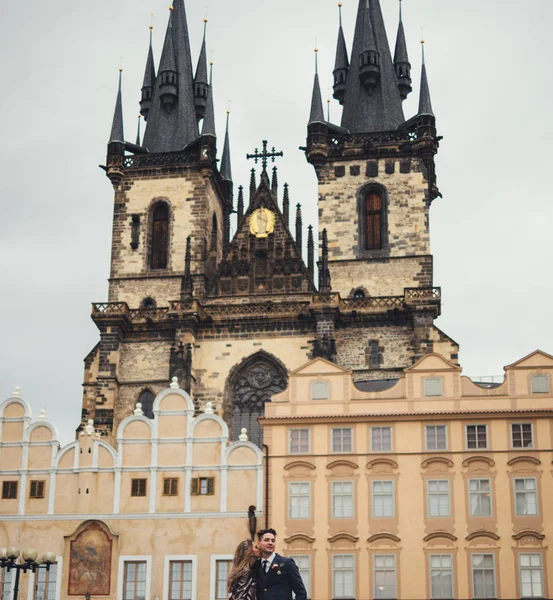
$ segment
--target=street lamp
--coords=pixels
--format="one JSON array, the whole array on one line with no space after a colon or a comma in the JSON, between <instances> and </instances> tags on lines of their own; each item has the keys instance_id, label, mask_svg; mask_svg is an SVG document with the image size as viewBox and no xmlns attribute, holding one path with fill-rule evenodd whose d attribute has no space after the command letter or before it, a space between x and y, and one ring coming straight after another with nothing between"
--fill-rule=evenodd
<instances>
[{"instance_id":1,"label":"street lamp","mask_svg":"<svg viewBox=\"0 0 553 600\"><path fill-rule=\"evenodd\" d=\"M54 553L48 552L39 557L38 552L33 548L27 548L22 551L21 556L22 562L18 563L17 561L20 557L20 553L18 547L10 547L6 548L0 548L0 569L6 569L8 573L15 569L16 573L13 592L13 600L17 600L18 597L20 573L30 571L34 573L39 569L43 568L49 571L52 564L55 563L56 558Z\"/></svg>"}]
</instances>

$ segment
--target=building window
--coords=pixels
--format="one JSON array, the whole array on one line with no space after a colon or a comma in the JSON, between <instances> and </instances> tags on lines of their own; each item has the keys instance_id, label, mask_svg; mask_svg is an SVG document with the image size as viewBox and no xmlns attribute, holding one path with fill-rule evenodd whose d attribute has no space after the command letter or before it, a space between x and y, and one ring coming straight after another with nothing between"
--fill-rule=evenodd
<instances>
[{"instance_id":1,"label":"building window","mask_svg":"<svg viewBox=\"0 0 553 600\"><path fill-rule=\"evenodd\" d=\"M214 489L215 479L212 477L201 477L197 478L191 478L191 495L214 495L215 493Z\"/></svg>"},{"instance_id":2,"label":"building window","mask_svg":"<svg viewBox=\"0 0 553 600\"><path fill-rule=\"evenodd\" d=\"M192 600L192 561L170 561L170 581L169 600Z\"/></svg>"},{"instance_id":3,"label":"building window","mask_svg":"<svg viewBox=\"0 0 553 600\"><path fill-rule=\"evenodd\" d=\"M45 481L39 480L31 480L30 485L30 490L29 497L32 499L43 499L45 496Z\"/></svg>"},{"instance_id":4,"label":"building window","mask_svg":"<svg viewBox=\"0 0 553 600\"><path fill-rule=\"evenodd\" d=\"M18 481L4 481L2 485L2 499L17 499L18 491Z\"/></svg>"},{"instance_id":5,"label":"building window","mask_svg":"<svg viewBox=\"0 0 553 600\"><path fill-rule=\"evenodd\" d=\"M469 499L470 515L474 517L487 517L492 515L491 490L491 481L488 479L471 479L469 482Z\"/></svg>"},{"instance_id":6,"label":"building window","mask_svg":"<svg viewBox=\"0 0 553 600\"><path fill-rule=\"evenodd\" d=\"M372 452L392 452L392 427L371 427L371 444Z\"/></svg>"},{"instance_id":7,"label":"building window","mask_svg":"<svg viewBox=\"0 0 553 600\"><path fill-rule=\"evenodd\" d=\"M373 518L394 518L394 481L372 481L372 498Z\"/></svg>"},{"instance_id":8,"label":"building window","mask_svg":"<svg viewBox=\"0 0 553 600\"><path fill-rule=\"evenodd\" d=\"M518 478L514 480L515 492L515 508L516 515L524 516L529 515L538 515L537 492L537 482L535 478Z\"/></svg>"},{"instance_id":9,"label":"building window","mask_svg":"<svg viewBox=\"0 0 553 600\"><path fill-rule=\"evenodd\" d=\"M333 518L353 518L353 490L354 484L350 481L339 482L332 482L332 496Z\"/></svg>"},{"instance_id":10,"label":"building window","mask_svg":"<svg viewBox=\"0 0 553 600\"><path fill-rule=\"evenodd\" d=\"M56 600L57 582L57 564L55 563L50 566L49 570L43 569L37 569L36 573L35 588L34 600Z\"/></svg>"},{"instance_id":11,"label":"building window","mask_svg":"<svg viewBox=\"0 0 553 600\"><path fill-rule=\"evenodd\" d=\"M156 303L154 299L150 297L146 297L142 302L142 308L145 310L154 310L156 307Z\"/></svg>"},{"instance_id":12,"label":"building window","mask_svg":"<svg viewBox=\"0 0 553 600\"><path fill-rule=\"evenodd\" d=\"M545 375L533 375L531 378L531 389L532 393L536 394L545 393L549 393L549 377Z\"/></svg>"},{"instance_id":13,"label":"building window","mask_svg":"<svg viewBox=\"0 0 553 600\"><path fill-rule=\"evenodd\" d=\"M164 478L163 483L163 496L178 496L178 482L179 482L178 478Z\"/></svg>"},{"instance_id":14,"label":"building window","mask_svg":"<svg viewBox=\"0 0 553 600\"><path fill-rule=\"evenodd\" d=\"M297 566L304 584L306 591L307 598L310 599L311 597L311 560L310 556L306 555L290 555L289 557L293 559Z\"/></svg>"},{"instance_id":15,"label":"building window","mask_svg":"<svg viewBox=\"0 0 553 600\"><path fill-rule=\"evenodd\" d=\"M487 429L487 425L467 425L466 428L466 437L467 449L488 449Z\"/></svg>"},{"instance_id":16,"label":"building window","mask_svg":"<svg viewBox=\"0 0 553 600\"><path fill-rule=\"evenodd\" d=\"M439 425L435 426L425 426L426 450L447 450L447 427L444 425Z\"/></svg>"},{"instance_id":17,"label":"building window","mask_svg":"<svg viewBox=\"0 0 553 600\"><path fill-rule=\"evenodd\" d=\"M449 517L451 513L450 508L450 484L449 480L429 480L427 484L428 494L428 517Z\"/></svg>"},{"instance_id":18,"label":"building window","mask_svg":"<svg viewBox=\"0 0 553 600\"><path fill-rule=\"evenodd\" d=\"M232 561L230 560L216 560L216 581L215 600L227 600L229 595L227 591L227 583L228 575L231 569Z\"/></svg>"},{"instance_id":19,"label":"building window","mask_svg":"<svg viewBox=\"0 0 553 600\"><path fill-rule=\"evenodd\" d=\"M291 482L289 485L289 519L310 519L310 482Z\"/></svg>"},{"instance_id":20,"label":"building window","mask_svg":"<svg viewBox=\"0 0 553 600\"><path fill-rule=\"evenodd\" d=\"M10 600L11 596L12 586L12 575L13 571L8 572L7 569L0 569L0 600Z\"/></svg>"},{"instance_id":21,"label":"building window","mask_svg":"<svg viewBox=\"0 0 553 600\"><path fill-rule=\"evenodd\" d=\"M311 400L329 400L329 382L313 382L311 385Z\"/></svg>"},{"instance_id":22,"label":"building window","mask_svg":"<svg viewBox=\"0 0 553 600\"><path fill-rule=\"evenodd\" d=\"M495 563L493 554L472 554L472 561L473 593L474 598L483 598L490 599L496 597L495 584Z\"/></svg>"},{"instance_id":23,"label":"building window","mask_svg":"<svg viewBox=\"0 0 553 600\"><path fill-rule=\"evenodd\" d=\"M531 554L519 554L519 575L521 590L521 598L544 598L542 563L542 555L533 553Z\"/></svg>"},{"instance_id":24,"label":"building window","mask_svg":"<svg viewBox=\"0 0 553 600\"><path fill-rule=\"evenodd\" d=\"M443 378L424 378L424 397L435 397L443 395Z\"/></svg>"},{"instance_id":25,"label":"building window","mask_svg":"<svg viewBox=\"0 0 553 600\"><path fill-rule=\"evenodd\" d=\"M357 300L364 299L365 299L365 292L361 289L356 289L354 293L353 298Z\"/></svg>"},{"instance_id":26,"label":"building window","mask_svg":"<svg viewBox=\"0 0 553 600\"><path fill-rule=\"evenodd\" d=\"M353 450L353 430L350 428L332 428L332 453L351 453Z\"/></svg>"},{"instance_id":27,"label":"building window","mask_svg":"<svg viewBox=\"0 0 553 600\"><path fill-rule=\"evenodd\" d=\"M348 599L355 598L355 576L354 555L333 555L333 599L341 599L346 598Z\"/></svg>"},{"instance_id":28,"label":"building window","mask_svg":"<svg viewBox=\"0 0 553 600\"><path fill-rule=\"evenodd\" d=\"M430 555L429 559L430 563L430 577L431 599L453 599L453 560L452 555L442 554L438 555Z\"/></svg>"},{"instance_id":29,"label":"building window","mask_svg":"<svg viewBox=\"0 0 553 600\"><path fill-rule=\"evenodd\" d=\"M512 448L533 448L533 428L531 423L519 424L511 424Z\"/></svg>"},{"instance_id":30,"label":"building window","mask_svg":"<svg viewBox=\"0 0 553 600\"><path fill-rule=\"evenodd\" d=\"M310 449L310 429L292 429L289 431L290 453L293 454L304 454L309 453Z\"/></svg>"},{"instance_id":31,"label":"building window","mask_svg":"<svg viewBox=\"0 0 553 600\"><path fill-rule=\"evenodd\" d=\"M365 199L365 250L381 250L383 247L383 240L384 204L382 196L377 192L373 190L368 192Z\"/></svg>"},{"instance_id":32,"label":"building window","mask_svg":"<svg viewBox=\"0 0 553 600\"><path fill-rule=\"evenodd\" d=\"M369 341L368 345L365 351L366 356L365 357L366 361L366 365L371 369L380 369L380 358L379 345L378 341Z\"/></svg>"},{"instance_id":33,"label":"building window","mask_svg":"<svg viewBox=\"0 0 553 600\"><path fill-rule=\"evenodd\" d=\"M397 598L396 581L396 559L395 555L374 555L374 598L388 598L390 599Z\"/></svg>"},{"instance_id":34,"label":"building window","mask_svg":"<svg viewBox=\"0 0 553 600\"><path fill-rule=\"evenodd\" d=\"M131 497L145 497L147 488L147 479L131 479Z\"/></svg>"},{"instance_id":35,"label":"building window","mask_svg":"<svg viewBox=\"0 0 553 600\"><path fill-rule=\"evenodd\" d=\"M138 561L134 562L124 562L124 575L123 600L144 600L146 596L147 564L145 561Z\"/></svg>"},{"instance_id":36,"label":"building window","mask_svg":"<svg viewBox=\"0 0 553 600\"><path fill-rule=\"evenodd\" d=\"M144 390L140 395L139 400L145 417L152 419L154 418L153 410L154 400L154 394L149 390Z\"/></svg>"},{"instance_id":37,"label":"building window","mask_svg":"<svg viewBox=\"0 0 553 600\"><path fill-rule=\"evenodd\" d=\"M163 202L158 202L152 210L151 258L150 265L152 270L166 269L168 264L169 220L169 209L167 204Z\"/></svg>"}]
</instances>

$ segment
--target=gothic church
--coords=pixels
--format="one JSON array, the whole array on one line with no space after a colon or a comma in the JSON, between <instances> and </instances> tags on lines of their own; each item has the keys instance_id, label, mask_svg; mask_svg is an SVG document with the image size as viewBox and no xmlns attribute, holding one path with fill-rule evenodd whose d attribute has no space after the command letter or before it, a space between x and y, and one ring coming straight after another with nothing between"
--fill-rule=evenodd
<instances>
[{"instance_id":1,"label":"gothic church","mask_svg":"<svg viewBox=\"0 0 553 600\"><path fill-rule=\"evenodd\" d=\"M429 208L438 196L434 159L439 143L424 63L421 72L419 111L406 120L401 103L412 90L411 70L401 17L394 54L390 49L379 0L360 0L351 52L347 48L340 18L334 77L334 97L344 107L340 126L326 121L316 72L304 154L318 176L319 239L316 245L311 227L304 231L300 209L291 208L287 187L279 188L276 169L268 170L269 161L278 153L265 144L254 155L261 169L253 172L247 192L233 183L228 117L223 145L216 138L212 78L207 64L205 33L196 68L192 59L184 0L174 0L157 70L150 42L140 104L147 130L133 144L124 137L121 79L104 169L114 188L113 234L108 302L93 304L92 317L100 332L99 342L85 360L82 428L90 418L107 441L114 443L117 426L140 402L145 415L152 417L153 398L175 378L194 399L198 413L210 401L229 426L234 440L243 426L257 445L263 441L257 420L272 395L286 389L289 373L315 357L322 357L352 371L359 390L380 391L389 387L423 355L435 352L456 363L459 346L433 324L440 313L441 292L434 284L429 239ZM237 233L230 239L230 217L237 214Z\"/></svg>"}]
</instances>

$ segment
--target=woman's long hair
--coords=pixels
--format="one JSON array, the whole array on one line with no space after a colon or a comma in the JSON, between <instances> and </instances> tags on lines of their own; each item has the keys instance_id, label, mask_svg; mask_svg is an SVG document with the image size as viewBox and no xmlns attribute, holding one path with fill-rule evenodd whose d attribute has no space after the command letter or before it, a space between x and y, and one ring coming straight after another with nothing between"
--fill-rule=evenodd
<instances>
[{"instance_id":1,"label":"woman's long hair","mask_svg":"<svg viewBox=\"0 0 553 600\"><path fill-rule=\"evenodd\" d=\"M250 564L250 560L252 556L253 544L252 540L245 540L240 543L236 549L230 573L229 573L227 581L228 592L231 593L237 581L245 574L249 572L251 568Z\"/></svg>"}]
</instances>

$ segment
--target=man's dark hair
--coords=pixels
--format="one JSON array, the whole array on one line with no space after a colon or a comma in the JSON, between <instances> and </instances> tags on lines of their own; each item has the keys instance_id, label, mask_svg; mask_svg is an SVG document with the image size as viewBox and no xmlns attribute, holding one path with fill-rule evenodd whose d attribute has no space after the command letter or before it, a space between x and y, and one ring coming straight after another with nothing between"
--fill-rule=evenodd
<instances>
[{"instance_id":1,"label":"man's dark hair","mask_svg":"<svg viewBox=\"0 0 553 600\"><path fill-rule=\"evenodd\" d=\"M265 534L271 534L276 537L277 535L276 531L272 528L267 528L269 529L263 529L259 530L257 534L258 540L259 541L262 539Z\"/></svg>"}]
</instances>

